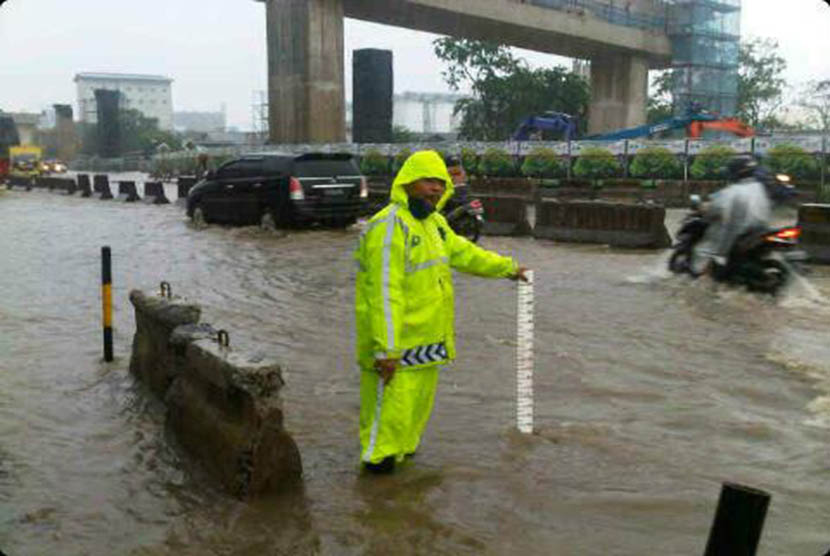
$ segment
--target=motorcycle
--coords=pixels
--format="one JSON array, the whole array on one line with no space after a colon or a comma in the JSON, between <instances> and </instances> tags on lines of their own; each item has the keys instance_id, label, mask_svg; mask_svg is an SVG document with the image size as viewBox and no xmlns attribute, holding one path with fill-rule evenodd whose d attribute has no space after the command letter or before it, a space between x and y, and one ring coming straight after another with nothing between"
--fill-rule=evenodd
<instances>
[{"instance_id":1,"label":"motorcycle","mask_svg":"<svg viewBox=\"0 0 830 556\"><path fill-rule=\"evenodd\" d=\"M484 222L484 209L480 200L475 198L469 198L466 192L466 188L462 186L456 189L456 195L449 199L442 212L448 223L455 233L464 237L473 243L477 242L481 234Z\"/></svg>"},{"instance_id":2,"label":"motorcycle","mask_svg":"<svg viewBox=\"0 0 830 556\"><path fill-rule=\"evenodd\" d=\"M801 234L801 229L796 226L759 230L746 233L737 240L729 255L725 265L715 264L711 275L716 281L745 286L748 290L775 295L789 282L793 273L804 274L803 264L807 257L806 253L798 247L798 240ZM693 251L695 246L702 238L709 224L704 217L705 211L699 197L694 194L691 198L691 209L678 230L675 243L668 264L670 271L678 274L685 273L695 277L699 277L692 265Z\"/></svg>"}]
</instances>

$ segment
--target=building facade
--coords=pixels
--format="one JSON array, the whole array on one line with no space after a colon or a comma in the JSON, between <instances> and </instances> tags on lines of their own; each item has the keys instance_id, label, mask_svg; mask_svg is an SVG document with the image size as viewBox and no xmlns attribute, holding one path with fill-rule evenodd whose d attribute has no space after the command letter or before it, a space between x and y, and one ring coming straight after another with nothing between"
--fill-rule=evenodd
<instances>
[{"instance_id":1,"label":"building facade","mask_svg":"<svg viewBox=\"0 0 830 556\"><path fill-rule=\"evenodd\" d=\"M120 93L121 109L138 109L145 117L157 119L160 130L173 130L172 79L163 76L131 74L101 73L78 73L74 79L77 88L78 112L79 121L86 123L97 123L97 106L95 96L95 89L115 90Z\"/></svg>"},{"instance_id":2,"label":"building facade","mask_svg":"<svg viewBox=\"0 0 830 556\"><path fill-rule=\"evenodd\" d=\"M187 132L209 133L216 132L224 132L226 128L226 115L224 111L216 112L188 111L178 111L173 113L174 127L176 131Z\"/></svg>"},{"instance_id":3,"label":"building facade","mask_svg":"<svg viewBox=\"0 0 830 556\"><path fill-rule=\"evenodd\" d=\"M405 92L393 95L393 126L404 128L420 136L440 135L449 138L455 138L461 122L461 115L454 115L455 102L465 97L463 95L444 93L427 93ZM348 102L346 106L346 122L347 136L351 141L352 116L352 103Z\"/></svg>"}]
</instances>

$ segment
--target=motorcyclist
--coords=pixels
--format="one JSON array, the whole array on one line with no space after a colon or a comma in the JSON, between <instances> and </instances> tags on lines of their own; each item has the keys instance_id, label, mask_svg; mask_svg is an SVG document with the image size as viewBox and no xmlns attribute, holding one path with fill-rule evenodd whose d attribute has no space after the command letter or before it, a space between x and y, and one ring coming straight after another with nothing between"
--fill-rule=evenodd
<instances>
[{"instance_id":1,"label":"motorcyclist","mask_svg":"<svg viewBox=\"0 0 830 556\"><path fill-rule=\"evenodd\" d=\"M773 203L771 192L773 187L769 180L760 181L759 176L766 176L765 171L752 156L742 155L734 158L728 163L727 170L731 184L713 195L705 211L705 218L709 222L704 236L694 249L692 269L695 274L710 272L716 273L727 268L729 255L738 238L752 230L767 228L771 218Z\"/></svg>"},{"instance_id":2,"label":"motorcyclist","mask_svg":"<svg viewBox=\"0 0 830 556\"><path fill-rule=\"evenodd\" d=\"M445 164L455 187L454 195L450 202L453 207L465 203L468 195L469 187L467 183L467 175L462 163L461 158L455 155L449 155L445 157Z\"/></svg>"}]
</instances>

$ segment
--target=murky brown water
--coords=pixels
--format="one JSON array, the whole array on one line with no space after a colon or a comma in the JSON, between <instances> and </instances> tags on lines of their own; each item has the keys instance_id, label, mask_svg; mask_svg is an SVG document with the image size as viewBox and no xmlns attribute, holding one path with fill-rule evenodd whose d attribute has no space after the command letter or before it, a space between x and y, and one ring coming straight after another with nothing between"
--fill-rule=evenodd
<instances>
[{"instance_id":1,"label":"murky brown water","mask_svg":"<svg viewBox=\"0 0 830 556\"><path fill-rule=\"evenodd\" d=\"M484 238L484 246L515 255L536 270L536 435L526 437L514 432L515 283L457 277L459 362L442 376L434 415L415 461L391 477L362 477L357 461L358 378L353 363L353 246L359 230L268 234L252 228L195 230L187 225L180 207L132 205L18 191L0 193L0 548L10 556L33 554L378 554L431 554L616 555L702 554L722 481L736 481L767 490L773 495L759 554L819 556L830 547L830 347L828 343L830 270L821 268L780 303L664 274L665 254L538 242L531 239ZM230 330L232 344L276 355L286 365L285 424L299 444L305 468L303 491L252 503L239 503L212 486L201 472L181 456L163 429L164 407L126 372L135 320L126 295L131 288L155 289L160 279L172 282L174 292L201 301L206 321ZM100 362L100 246L113 247L117 361Z\"/></svg>"}]
</instances>

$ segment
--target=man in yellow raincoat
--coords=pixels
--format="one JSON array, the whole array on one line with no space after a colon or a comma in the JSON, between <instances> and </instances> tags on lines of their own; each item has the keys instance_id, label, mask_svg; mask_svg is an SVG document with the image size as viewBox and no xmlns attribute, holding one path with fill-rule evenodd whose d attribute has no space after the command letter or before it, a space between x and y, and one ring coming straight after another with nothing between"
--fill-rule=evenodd
<instances>
[{"instance_id":1,"label":"man in yellow raincoat","mask_svg":"<svg viewBox=\"0 0 830 556\"><path fill-rule=\"evenodd\" d=\"M358 269L356 293L357 356L361 374L361 400L360 423L361 459L367 469L374 472L391 472L396 464L416 450L432 409L440 367L455 358L454 333L454 302L451 269L485 277L524 279L525 270L512 259L483 249L455 234L439 211L453 194L453 182L441 157L435 151L419 151L410 156L401 168L392 185L389 204L371 218L355 252Z\"/></svg>"}]
</instances>

